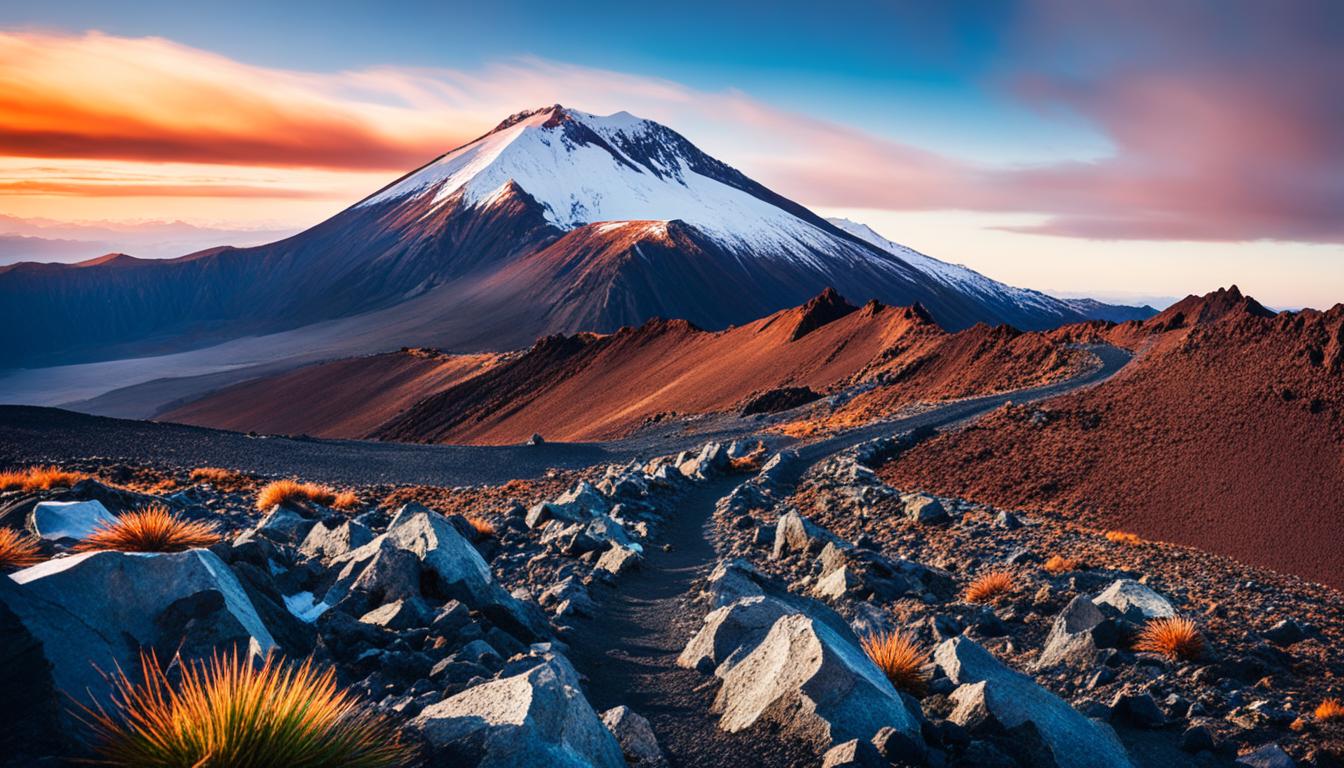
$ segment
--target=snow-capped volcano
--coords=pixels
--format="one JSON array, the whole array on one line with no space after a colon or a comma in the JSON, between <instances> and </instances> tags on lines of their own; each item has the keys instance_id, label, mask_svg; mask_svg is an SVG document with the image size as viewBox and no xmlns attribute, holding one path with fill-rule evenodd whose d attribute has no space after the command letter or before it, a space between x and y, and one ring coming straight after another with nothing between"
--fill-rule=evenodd
<instances>
[{"instance_id":1,"label":"snow-capped volcano","mask_svg":"<svg viewBox=\"0 0 1344 768\"><path fill-rule=\"evenodd\" d=\"M416 198L435 207L460 203L481 209L502 198L513 183L541 206L545 220L563 231L598 222L665 221L680 220L720 242L749 250L753 255L813 259L818 249L830 249L848 257L862 257L866 251L842 247L814 214L776 195L734 169L706 155L675 131L625 112L599 116L557 106L514 114L489 134L444 155L358 204L361 208Z\"/></svg>"},{"instance_id":2,"label":"snow-capped volcano","mask_svg":"<svg viewBox=\"0 0 1344 768\"><path fill-rule=\"evenodd\" d=\"M245 249L221 248L162 262L127 258L77 266L25 264L0 268L0 367L107 359L188 349L244 337L286 334L249 355L315 354L314 333L326 356L420 344L459 351L522 348L544 333L611 330L656 316L685 319L707 330L737 325L804 302L830 286L852 300L877 299L896 306L920 302L940 324L953 331L982 321L1036 330L1098 315L1098 309L1075 306L1032 291L1019 291L902 248L851 225L838 227L700 150L673 129L623 112L600 117L557 105L514 115L479 139L454 149L305 232L272 244Z\"/></svg>"}]
</instances>

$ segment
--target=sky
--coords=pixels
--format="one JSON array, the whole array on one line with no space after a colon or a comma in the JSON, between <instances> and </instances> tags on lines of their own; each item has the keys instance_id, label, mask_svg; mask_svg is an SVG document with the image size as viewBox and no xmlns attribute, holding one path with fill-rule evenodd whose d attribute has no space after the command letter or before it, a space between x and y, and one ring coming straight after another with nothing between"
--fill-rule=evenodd
<instances>
[{"instance_id":1,"label":"sky","mask_svg":"<svg viewBox=\"0 0 1344 768\"><path fill-rule=\"evenodd\" d=\"M554 103L602 114L623 110L665 123L716 157L820 213L862 220L893 240L1010 283L1072 295L1158 303L1234 283L1273 307L1327 306L1344 300L1344 7L1328 2L1184 2L800 3L681 2L675 6L596 2L571 5L517 0L465 3L232 2L227 5L157 2L9 2L0 7L0 243L62 240L77 252L86 233L145 231L126 244L157 256L150 232L183 230L244 245L315 224L431 158L484 133L512 112Z\"/></svg>"}]
</instances>

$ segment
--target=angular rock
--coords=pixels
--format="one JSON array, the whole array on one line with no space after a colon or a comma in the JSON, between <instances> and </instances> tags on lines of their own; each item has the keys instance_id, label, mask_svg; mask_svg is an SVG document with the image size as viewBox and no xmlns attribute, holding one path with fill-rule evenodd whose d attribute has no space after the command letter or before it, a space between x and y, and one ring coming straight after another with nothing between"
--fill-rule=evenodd
<instances>
[{"instance_id":1,"label":"angular rock","mask_svg":"<svg viewBox=\"0 0 1344 768\"><path fill-rule=\"evenodd\" d=\"M1057 768L1133 768L1125 750L1112 730L1087 718L1027 677L1006 667L979 645L962 636L941 643L934 652L934 661L949 679L960 686L952 695L957 704L950 719L960 724L971 723L971 731L990 722L996 728L1013 735L1022 741L1023 751L1033 753L1034 764ZM1045 755L1037 751L1043 746Z\"/></svg>"},{"instance_id":2,"label":"angular rock","mask_svg":"<svg viewBox=\"0 0 1344 768\"><path fill-rule=\"evenodd\" d=\"M1111 609L1126 620L1135 623L1141 623L1149 619L1175 616L1176 612L1171 603L1164 597L1150 588L1131 579L1118 579L1112 583L1092 600L1098 607Z\"/></svg>"},{"instance_id":3,"label":"angular rock","mask_svg":"<svg viewBox=\"0 0 1344 768\"><path fill-rule=\"evenodd\" d=\"M821 551L826 544L840 540L824 528L803 517L795 510L790 510L779 517L777 524L772 557L778 559L791 552L812 553Z\"/></svg>"},{"instance_id":4,"label":"angular rock","mask_svg":"<svg viewBox=\"0 0 1344 768\"><path fill-rule=\"evenodd\" d=\"M948 522L949 517L945 509L940 501L925 494L912 494L903 498L904 504L904 514L906 518L922 525L936 525Z\"/></svg>"},{"instance_id":5,"label":"angular rock","mask_svg":"<svg viewBox=\"0 0 1344 768\"><path fill-rule=\"evenodd\" d=\"M1253 768L1295 768L1296 763L1277 743L1271 743L1245 755L1240 756L1235 762L1239 765L1243 765Z\"/></svg>"},{"instance_id":6,"label":"angular rock","mask_svg":"<svg viewBox=\"0 0 1344 768\"><path fill-rule=\"evenodd\" d=\"M704 445L696 456L678 462L678 470L682 476L690 479L701 480L707 479L726 467L729 460L727 446L717 442L711 442Z\"/></svg>"},{"instance_id":7,"label":"angular rock","mask_svg":"<svg viewBox=\"0 0 1344 768\"><path fill-rule=\"evenodd\" d=\"M299 545L317 524L316 519L301 513L294 507L288 504L275 505L254 528L237 539L237 543L244 543L258 536L277 544Z\"/></svg>"},{"instance_id":8,"label":"angular rock","mask_svg":"<svg viewBox=\"0 0 1344 768\"><path fill-rule=\"evenodd\" d=\"M113 523L116 519L97 499L87 501L44 501L36 504L31 514L30 527L37 536L47 541L78 541L87 538L100 525Z\"/></svg>"},{"instance_id":9,"label":"angular rock","mask_svg":"<svg viewBox=\"0 0 1344 768\"><path fill-rule=\"evenodd\" d=\"M1278 645L1284 647L1288 647L1306 638L1308 634L1303 627L1292 619L1282 619L1264 633L1265 638Z\"/></svg>"},{"instance_id":10,"label":"angular rock","mask_svg":"<svg viewBox=\"0 0 1344 768\"><path fill-rule=\"evenodd\" d=\"M227 645L238 645L243 653L263 654L275 648L275 643L234 574L212 551L196 549L178 553L152 554L98 551L50 561L10 574L18 589L5 590L4 600L42 646L57 688L87 702L86 691L99 698L107 693L107 682L98 671L136 670L141 647L157 648L165 659L183 640L184 625L200 617L203 608L211 613L195 627ZM198 648L191 642L186 651ZM206 655L214 648L202 648Z\"/></svg>"},{"instance_id":11,"label":"angular rock","mask_svg":"<svg viewBox=\"0 0 1344 768\"><path fill-rule=\"evenodd\" d=\"M668 765L666 758L647 719L639 715L626 706L622 705L608 710L601 715L602 722L608 728L618 741L628 765L634 768L663 768Z\"/></svg>"},{"instance_id":12,"label":"angular rock","mask_svg":"<svg viewBox=\"0 0 1344 768\"><path fill-rule=\"evenodd\" d=\"M637 568L643 559L641 555L631 547L616 545L605 551L599 558L595 567L600 570L616 575L620 575L626 572Z\"/></svg>"},{"instance_id":13,"label":"angular rock","mask_svg":"<svg viewBox=\"0 0 1344 768\"><path fill-rule=\"evenodd\" d=\"M352 520L346 520L331 528L323 522L313 526L298 548L305 555L329 561L347 554L351 551L367 544L374 538L372 531L366 526Z\"/></svg>"},{"instance_id":14,"label":"angular rock","mask_svg":"<svg viewBox=\"0 0 1344 768\"><path fill-rule=\"evenodd\" d=\"M846 742L836 745L825 752L822 762L822 768L889 768L889 763L870 742L856 739L852 739Z\"/></svg>"},{"instance_id":15,"label":"angular rock","mask_svg":"<svg viewBox=\"0 0 1344 768\"><path fill-rule=\"evenodd\" d=\"M792 614L778 619L760 644L723 675L723 684L715 699L713 710L721 715L719 727L730 732L739 732L760 723L772 723L788 734L812 743L823 749L851 739L869 740L884 726L893 727L913 740L921 741L919 721L906 707L905 702L857 644L825 624L802 614Z\"/></svg>"},{"instance_id":16,"label":"angular rock","mask_svg":"<svg viewBox=\"0 0 1344 768\"><path fill-rule=\"evenodd\" d=\"M471 765L480 768L626 768L620 744L595 713L580 690L578 676L568 661L558 655L521 673L480 684L422 710L411 722L429 743L434 765Z\"/></svg>"},{"instance_id":17,"label":"angular rock","mask_svg":"<svg viewBox=\"0 0 1344 768\"><path fill-rule=\"evenodd\" d=\"M1116 694L1110 705L1115 714L1124 718L1129 722L1139 727L1152 729L1164 727L1167 722L1166 717L1150 694L1146 692L1138 693L1127 691L1121 691Z\"/></svg>"},{"instance_id":18,"label":"angular rock","mask_svg":"<svg viewBox=\"0 0 1344 768\"><path fill-rule=\"evenodd\" d=\"M721 676L731 669L733 665L755 649L766 636L779 618L795 611L780 601L761 595L741 599L729 605L715 609L705 617L703 626L687 645L676 661L679 666L707 673L712 672Z\"/></svg>"},{"instance_id":19,"label":"angular rock","mask_svg":"<svg viewBox=\"0 0 1344 768\"><path fill-rule=\"evenodd\" d=\"M416 627L422 627L429 624L428 606L419 598L411 597L392 602L379 607L361 616L360 622L398 631Z\"/></svg>"},{"instance_id":20,"label":"angular rock","mask_svg":"<svg viewBox=\"0 0 1344 768\"><path fill-rule=\"evenodd\" d=\"M1060 665L1079 667L1088 667L1095 663L1098 650L1102 647L1113 647L1118 637L1118 629L1085 594L1074 598L1056 618L1045 642L1045 647L1032 669L1043 670Z\"/></svg>"}]
</instances>

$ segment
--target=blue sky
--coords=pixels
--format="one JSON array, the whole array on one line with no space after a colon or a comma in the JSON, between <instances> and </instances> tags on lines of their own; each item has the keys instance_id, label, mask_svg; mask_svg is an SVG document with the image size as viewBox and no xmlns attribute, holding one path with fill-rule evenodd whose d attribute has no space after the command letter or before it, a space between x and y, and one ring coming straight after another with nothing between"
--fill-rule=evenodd
<instances>
[{"instance_id":1,"label":"blue sky","mask_svg":"<svg viewBox=\"0 0 1344 768\"><path fill-rule=\"evenodd\" d=\"M107 220L173 218L224 226L301 227L315 222L405 169L488 128L509 112L557 101L598 112L625 109L670 124L707 149L785 194L825 213L861 215L890 238L1024 286L1109 296L1177 296L1233 282L1275 306L1326 305L1344 298L1344 111L1344 5L1324 2L1072 2L771 4L696 2L644 7L612 2L564 4L507 0L483 3L231 3L226 6L156 1L132 3L10 3L0 9L0 91L39 94L0 111L0 173L23 184L0 198L0 214Z\"/></svg>"}]
</instances>

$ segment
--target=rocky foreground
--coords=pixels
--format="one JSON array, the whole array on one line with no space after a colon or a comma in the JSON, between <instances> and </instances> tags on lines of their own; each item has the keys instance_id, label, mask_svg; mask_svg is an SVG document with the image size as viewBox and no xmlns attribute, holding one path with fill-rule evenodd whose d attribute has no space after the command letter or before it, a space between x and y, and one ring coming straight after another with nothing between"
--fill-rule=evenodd
<instances>
[{"instance_id":1,"label":"rocky foreground","mask_svg":"<svg viewBox=\"0 0 1344 768\"><path fill-rule=\"evenodd\" d=\"M0 683L4 684L2 761L12 765L54 765L95 748L77 715L109 694L100 670L133 669L143 648L165 660L203 658L229 647L334 667L339 683L394 721L425 765L540 766L710 765L955 766L1341 765L1344 724L1316 707L1340 691L1344 621L1337 593L1197 552L1113 536L1058 521L892 489L872 470L914 442L906 436L870 442L815 464L796 451L767 457L737 444L501 485L459 488L362 486L325 504L295 496L257 510L259 479L228 473L190 475L185 467L74 466L98 479L0 496L0 525L40 536L43 561L0 578ZM225 536L211 547L157 554L73 550L102 521L157 502L188 520L213 523ZM1135 639L1154 619L1193 619L1202 647L1177 657L1135 649ZM873 639L896 631L918 650L903 669L870 658ZM1007 573L997 590L975 589L989 573Z\"/></svg>"}]
</instances>

